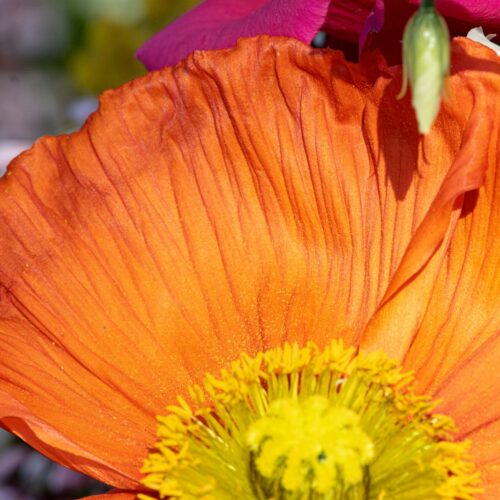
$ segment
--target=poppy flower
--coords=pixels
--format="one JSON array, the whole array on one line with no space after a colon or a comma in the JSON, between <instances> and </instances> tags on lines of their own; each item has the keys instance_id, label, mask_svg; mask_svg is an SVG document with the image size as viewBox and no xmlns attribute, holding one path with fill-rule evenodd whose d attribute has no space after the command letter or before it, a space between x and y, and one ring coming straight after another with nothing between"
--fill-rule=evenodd
<instances>
[{"instance_id":1,"label":"poppy flower","mask_svg":"<svg viewBox=\"0 0 500 500\"><path fill-rule=\"evenodd\" d=\"M416 374L416 391L443 401L437 410L454 419L458 430L455 440L471 439L471 457L481 474L485 498L493 498L500 485L498 464L499 409L496 400L500 384L496 361L500 352L498 296L500 290L498 241L500 136L500 59L486 47L463 39L453 41L449 96L429 136L419 137L409 99L395 100L401 86L401 67L387 68L371 57L360 65L346 62L340 52L317 50L292 39L263 37L241 41L234 49L196 53L177 66L149 74L101 97L100 108L78 133L42 139L12 162L0 185L0 424L53 460L116 487L109 499L132 498L154 480L156 418L180 397L189 398L188 386L200 383L206 373L216 376L244 354L243 360L262 359L262 352L276 348L295 361L298 347L314 342L346 376L335 379L341 395L355 350L382 352ZM343 449L345 461L332 463L328 454L318 453L317 461L338 469L354 483L379 452L352 412L341 410L343 428L336 428L320 397L301 409L286 401L275 403L269 416L289 428L293 414L310 430L318 408L329 433L354 436ZM400 393L393 411L416 424L417 439L429 439L450 427L427 417L428 404ZM356 360L365 377L356 384L386 384L377 398L397 392L406 380L389 361L373 363ZM273 475L272 446L261 450L266 430L257 423L246 438L260 458L259 473ZM465 464L460 472L449 476L467 481L475 474ZM392 459L385 462L385 477L393 480ZM225 385L210 377L214 396ZM395 461L406 446L395 440ZM426 474L435 474L426 461L419 461ZM442 441L425 441L434 453ZM175 461L179 459L163 445L162 451ZM266 353L268 369L274 356ZM317 488L328 488L325 477ZM214 426L219 420L204 415Z\"/></svg>"},{"instance_id":2,"label":"poppy flower","mask_svg":"<svg viewBox=\"0 0 500 500\"><path fill-rule=\"evenodd\" d=\"M242 2L231 0L205 0L159 32L142 46L136 56L151 70L175 64L193 51L233 47L238 38L265 34L293 37L309 44L321 29L330 36L329 46L356 53L355 46L380 49L391 63L397 63L401 56L400 42L402 38L404 26L419 5L420 0L320 0L308 1L254 0ZM477 0L473 2L462 0L438 0L435 4L448 21L452 35L465 35L469 29L481 25L494 34L500 27L500 0Z\"/></svg>"}]
</instances>

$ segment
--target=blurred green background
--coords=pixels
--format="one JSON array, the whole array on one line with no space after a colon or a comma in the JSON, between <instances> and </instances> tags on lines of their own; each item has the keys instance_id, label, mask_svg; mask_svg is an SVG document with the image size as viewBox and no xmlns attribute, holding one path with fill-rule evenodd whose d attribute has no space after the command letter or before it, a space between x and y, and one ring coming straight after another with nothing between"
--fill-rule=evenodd
<instances>
[{"instance_id":1,"label":"blurred green background","mask_svg":"<svg viewBox=\"0 0 500 500\"><path fill-rule=\"evenodd\" d=\"M133 58L135 51L144 41L197 2L193 0L67 0L67 11L74 21L73 45L68 54L68 68L77 89L83 92L99 93L104 89L117 86L143 73L143 66Z\"/></svg>"},{"instance_id":2,"label":"blurred green background","mask_svg":"<svg viewBox=\"0 0 500 500\"><path fill-rule=\"evenodd\" d=\"M46 134L58 134L79 128L88 116L96 107L98 94L108 88L115 87L144 73L142 66L133 55L143 41L195 4L193 0L0 0L0 172L14 156L31 145L36 138ZM16 438L0 429L0 500L69 500L106 491L110 488L51 462Z\"/></svg>"}]
</instances>

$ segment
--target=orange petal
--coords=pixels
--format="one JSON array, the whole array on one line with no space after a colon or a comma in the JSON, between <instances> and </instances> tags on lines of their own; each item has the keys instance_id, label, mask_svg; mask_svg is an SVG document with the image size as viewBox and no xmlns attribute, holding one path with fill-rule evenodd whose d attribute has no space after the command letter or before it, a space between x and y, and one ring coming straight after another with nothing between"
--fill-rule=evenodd
<instances>
[{"instance_id":1,"label":"orange petal","mask_svg":"<svg viewBox=\"0 0 500 500\"><path fill-rule=\"evenodd\" d=\"M498 402L498 397L500 393L500 372L498 368L500 357L500 332L487 341L469 358L461 362L436 393L436 398L442 398L443 402L438 410L453 417L460 433L458 437L462 439L466 438L472 441L472 452L475 462L479 468L486 491L484 498L496 498L500 489L500 406Z\"/></svg>"},{"instance_id":2,"label":"orange petal","mask_svg":"<svg viewBox=\"0 0 500 500\"><path fill-rule=\"evenodd\" d=\"M482 486L485 492L481 495L478 495L477 499L490 500L497 500L500 489L500 458L499 454L500 442L500 420L497 420L485 425L469 435L468 437L472 442L471 452L478 467L481 475Z\"/></svg>"},{"instance_id":3,"label":"orange petal","mask_svg":"<svg viewBox=\"0 0 500 500\"><path fill-rule=\"evenodd\" d=\"M86 497L80 500L135 500L137 497L137 492L130 492L118 490L113 490L109 492L104 494L103 494Z\"/></svg>"},{"instance_id":4,"label":"orange petal","mask_svg":"<svg viewBox=\"0 0 500 500\"><path fill-rule=\"evenodd\" d=\"M491 51L461 39L454 44L455 75L449 81L448 95L440 120L451 110L470 104L473 108L464 134L462 147L427 215L416 232L378 310L372 319L364 335L363 344L370 348L380 347L396 358L403 359L406 367L415 370L422 390L431 390L429 386L437 387L460 360L493 335L500 327L500 309L497 304L500 293L500 254L498 250L500 205L499 191L500 183L500 99L497 92L500 87L500 59ZM432 134L424 140L424 150L439 151L436 135ZM413 276L408 272L423 258L429 260L425 270Z\"/></svg>"},{"instance_id":5,"label":"orange petal","mask_svg":"<svg viewBox=\"0 0 500 500\"><path fill-rule=\"evenodd\" d=\"M0 422L58 461L122 488L134 488L144 456L155 441L155 415L207 371L215 372L245 351L251 354L287 340L326 342L336 335L354 343L398 276L397 292L429 265L451 225L453 205L463 192L480 184L486 167L479 153L464 161L464 153L488 148L488 139L475 124L487 105L487 75L452 76L459 106L448 106L422 150L410 102L395 101L401 82L391 71L374 69L345 63L339 53L313 50L295 41L263 37L243 41L235 50L196 54L181 65L154 73L103 96L99 112L75 135L43 139L15 161L0 185L0 339L0 389L6 396L0 405ZM435 205L440 208L432 238L411 242Z\"/></svg>"}]
</instances>

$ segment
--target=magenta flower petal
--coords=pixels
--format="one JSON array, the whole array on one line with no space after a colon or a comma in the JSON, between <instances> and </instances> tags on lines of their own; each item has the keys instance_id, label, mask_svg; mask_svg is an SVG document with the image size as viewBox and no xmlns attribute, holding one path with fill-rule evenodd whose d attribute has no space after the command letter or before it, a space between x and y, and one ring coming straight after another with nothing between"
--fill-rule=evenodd
<instances>
[{"instance_id":1,"label":"magenta flower petal","mask_svg":"<svg viewBox=\"0 0 500 500\"><path fill-rule=\"evenodd\" d=\"M468 24L478 26L482 24L489 26L498 26L500 23L500 0L437 0L436 4L441 14L454 19L466 21ZM411 4L420 5L420 0L410 0Z\"/></svg>"},{"instance_id":2,"label":"magenta flower petal","mask_svg":"<svg viewBox=\"0 0 500 500\"><path fill-rule=\"evenodd\" d=\"M359 52L361 53L364 47L368 37L371 33L375 33L381 30L384 24L384 20L385 8L384 0L375 0L372 10L367 18L359 37Z\"/></svg>"},{"instance_id":3,"label":"magenta flower petal","mask_svg":"<svg viewBox=\"0 0 500 500\"><path fill-rule=\"evenodd\" d=\"M149 70L175 64L194 50L206 50L232 47L238 38L255 36L261 34L293 37L307 43L311 41L324 23L330 2L329 0L247 0L243 1L227 0L207 0L202 3L169 25L145 43L137 52L137 56Z\"/></svg>"},{"instance_id":4,"label":"magenta flower petal","mask_svg":"<svg viewBox=\"0 0 500 500\"><path fill-rule=\"evenodd\" d=\"M324 30L340 39L351 41L357 43L359 34L363 31L365 25L370 14L374 8L375 0L331 0L330 3L327 16L324 27ZM383 23L383 0L381 1L382 15L382 25Z\"/></svg>"},{"instance_id":5,"label":"magenta flower petal","mask_svg":"<svg viewBox=\"0 0 500 500\"><path fill-rule=\"evenodd\" d=\"M232 47L238 38L265 34L287 36L309 43L321 28L338 40L359 43L360 53L365 46L371 49L377 47L393 62L398 62L400 51L400 42L404 26L421 0L207 0L165 28L142 46L136 54L149 70L175 64L193 51ZM442 15L448 18L452 35L465 35L469 28L482 25L494 31L500 28L500 0L437 0L437 5ZM381 35L369 36L382 31Z\"/></svg>"}]
</instances>

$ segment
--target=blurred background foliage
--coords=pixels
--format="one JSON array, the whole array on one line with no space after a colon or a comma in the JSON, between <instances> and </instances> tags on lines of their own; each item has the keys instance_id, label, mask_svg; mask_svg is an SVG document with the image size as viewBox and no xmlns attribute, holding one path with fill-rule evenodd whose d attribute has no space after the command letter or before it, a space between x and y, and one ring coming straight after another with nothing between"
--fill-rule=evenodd
<instances>
[{"instance_id":1,"label":"blurred background foliage","mask_svg":"<svg viewBox=\"0 0 500 500\"><path fill-rule=\"evenodd\" d=\"M96 107L96 96L106 89L116 87L144 73L144 68L135 58L135 52L144 41L195 4L197 0L0 0L0 140L32 141L41 135L59 133L72 130L80 125L89 112Z\"/></svg>"},{"instance_id":2,"label":"blurred background foliage","mask_svg":"<svg viewBox=\"0 0 500 500\"><path fill-rule=\"evenodd\" d=\"M46 134L57 134L77 129L97 106L97 95L105 89L115 87L146 72L133 55L142 42L194 5L196 0L0 0L0 173L11 158L30 146L35 139ZM10 434L0 429L0 500L69 500L107 491L109 487L53 463Z\"/></svg>"},{"instance_id":3,"label":"blurred background foliage","mask_svg":"<svg viewBox=\"0 0 500 500\"><path fill-rule=\"evenodd\" d=\"M80 46L70 54L69 63L70 72L73 76L75 83L81 91L99 93L106 88L115 87L143 73L143 66L134 59L134 53L141 44L168 23L196 4L195 0L80 0L69 0L75 19L82 21Z\"/></svg>"},{"instance_id":4,"label":"blurred background foliage","mask_svg":"<svg viewBox=\"0 0 500 500\"><path fill-rule=\"evenodd\" d=\"M109 487L83 475L60 466L52 462L30 448L20 440L9 434L0 430L0 500L71 500L108 491Z\"/></svg>"}]
</instances>

